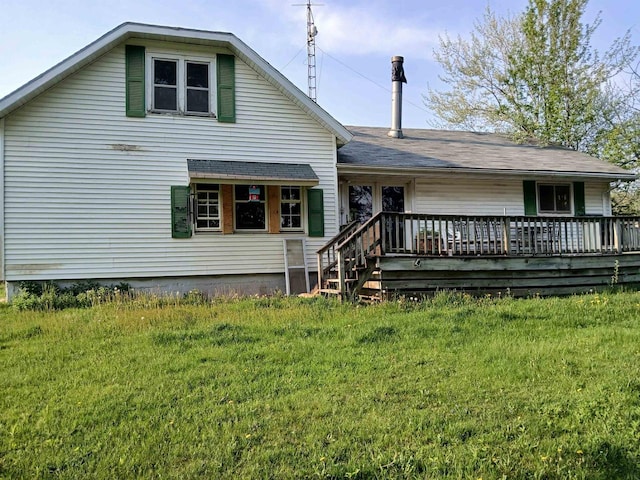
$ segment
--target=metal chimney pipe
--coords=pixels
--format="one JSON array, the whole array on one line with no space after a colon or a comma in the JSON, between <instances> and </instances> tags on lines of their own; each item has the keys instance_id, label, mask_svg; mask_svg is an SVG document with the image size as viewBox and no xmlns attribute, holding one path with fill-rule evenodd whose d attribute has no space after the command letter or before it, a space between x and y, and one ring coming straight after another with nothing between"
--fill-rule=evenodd
<instances>
[{"instance_id":1,"label":"metal chimney pipe","mask_svg":"<svg viewBox=\"0 0 640 480\"><path fill-rule=\"evenodd\" d=\"M392 68L392 105L391 128L387 135L394 138L403 138L402 127L402 83L407 83L404 73L403 63L405 59L401 56L395 56L391 58Z\"/></svg>"}]
</instances>

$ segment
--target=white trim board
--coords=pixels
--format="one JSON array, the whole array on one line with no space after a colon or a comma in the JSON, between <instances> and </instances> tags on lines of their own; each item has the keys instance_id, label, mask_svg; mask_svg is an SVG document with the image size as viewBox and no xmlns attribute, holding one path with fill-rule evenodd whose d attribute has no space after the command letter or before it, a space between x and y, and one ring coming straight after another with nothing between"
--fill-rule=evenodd
<instances>
[{"instance_id":1,"label":"white trim board","mask_svg":"<svg viewBox=\"0 0 640 480\"><path fill-rule=\"evenodd\" d=\"M5 148L4 150L5 136L5 119L0 117L0 178L2 179L0 182L0 280L5 280L5 269L4 246L5 240L4 223L4 184L5 180L4 171L4 156Z\"/></svg>"}]
</instances>

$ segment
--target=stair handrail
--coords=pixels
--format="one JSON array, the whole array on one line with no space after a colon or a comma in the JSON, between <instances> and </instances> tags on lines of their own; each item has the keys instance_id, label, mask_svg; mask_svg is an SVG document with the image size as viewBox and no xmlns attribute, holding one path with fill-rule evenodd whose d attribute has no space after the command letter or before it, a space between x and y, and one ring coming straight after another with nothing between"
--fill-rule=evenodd
<instances>
[{"instance_id":1,"label":"stair handrail","mask_svg":"<svg viewBox=\"0 0 640 480\"><path fill-rule=\"evenodd\" d=\"M353 233L357 229L359 225L358 221L354 220L341 228L339 232L335 235L322 247L316 252L318 265L318 288L322 289L326 282L328 276L337 267L336 246Z\"/></svg>"},{"instance_id":2,"label":"stair handrail","mask_svg":"<svg viewBox=\"0 0 640 480\"><path fill-rule=\"evenodd\" d=\"M364 223L336 247L339 287L340 294L344 298L349 294L347 282L357 280L357 270L361 268L366 268L367 259L370 253L374 251L379 247L379 254L384 255L382 243L382 232L384 212L379 212ZM365 242L365 235L368 237Z\"/></svg>"}]
</instances>

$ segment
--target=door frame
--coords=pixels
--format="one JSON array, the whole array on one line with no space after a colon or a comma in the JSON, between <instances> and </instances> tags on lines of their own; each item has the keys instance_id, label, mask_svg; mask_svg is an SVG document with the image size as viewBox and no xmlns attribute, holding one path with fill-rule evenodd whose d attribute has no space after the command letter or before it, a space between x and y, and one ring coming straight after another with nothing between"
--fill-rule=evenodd
<instances>
[{"instance_id":1,"label":"door frame","mask_svg":"<svg viewBox=\"0 0 640 480\"><path fill-rule=\"evenodd\" d=\"M389 181L382 181L378 179L372 180L371 177L341 178L339 182L339 205L340 225L346 225L349 221L349 185L372 186L372 215L379 213L382 208L382 187L404 187L404 198L405 212L409 213L413 210L414 198L414 180L399 179L394 182L392 177Z\"/></svg>"}]
</instances>

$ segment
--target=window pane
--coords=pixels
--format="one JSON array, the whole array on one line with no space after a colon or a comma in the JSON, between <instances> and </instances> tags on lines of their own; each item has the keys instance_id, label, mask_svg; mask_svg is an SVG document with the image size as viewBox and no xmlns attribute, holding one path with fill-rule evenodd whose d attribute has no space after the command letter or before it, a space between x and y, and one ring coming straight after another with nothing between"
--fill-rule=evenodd
<instances>
[{"instance_id":1,"label":"window pane","mask_svg":"<svg viewBox=\"0 0 640 480\"><path fill-rule=\"evenodd\" d=\"M191 63L187 63L187 86L190 87L208 88L209 84L208 65L204 64Z\"/></svg>"},{"instance_id":2,"label":"window pane","mask_svg":"<svg viewBox=\"0 0 640 480\"><path fill-rule=\"evenodd\" d=\"M555 210L554 187L553 185L538 185L540 211L551 212Z\"/></svg>"},{"instance_id":3,"label":"window pane","mask_svg":"<svg viewBox=\"0 0 640 480\"><path fill-rule=\"evenodd\" d=\"M291 203L290 206L290 213L294 215L300 215L301 211L301 204L299 203Z\"/></svg>"},{"instance_id":4,"label":"window pane","mask_svg":"<svg viewBox=\"0 0 640 480\"><path fill-rule=\"evenodd\" d=\"M567 185L559 185L555 187L556 203L556 210L560 212L570 212L571 208L570 199L570 187Z\"/></svg>"},{"instance_id":5,"label":"window pane","mask_svg":"<svg viewBox=\"0 0 640 480\"><path fill-rule=\"evenodd\" d=\"M199 90L187 89L187 111L192 112L196 112L209 113L209 92L206 90Z\"/></svg>"},{"instance_id":6,"label":"window pane","mask_svg":"<svg viewBox=\"0 0 640 480\"><path fill-rule=\"evenodd\" d=\"M382 186L382 211L399 212L404 212L404 187L386 186Z\"/></svg>"},{"instance_id":7,"label":"window pane","mask_svg":"<svg viewBox=\"0 0 640 480\"><path fill-rule=\"evenodd\" d=\"M265 204L260 202L250 202L246 203L236 203L236 229L264 230L266 226L265 219Z\"/></svg>"},{"instance_id":8,"label":"window pane","mask_svg":"<svg viewBox=\"0 0 640 480\"><path fill-rule=\"evenodd\" d=\"M177 92L176 88L170 87L155 87L154 92L154 108L161 110L166 110L177 111Z\"/></svg>"},{"instance_id":9,"label":"window pane","mask_svg":"<svg viewBox=\"0 0 640 480\"><path fill-rule=\"evenodd\" d=\"M298 215L298 216L291 217L291 227L294 228L301 228L301 216Z\"/></svg>"},{"instance_id":10,"label":"window pane","mask_svg":"<svg viewBox=\"0 0 640 480\"><path fill-rule=\"evenodd\" d=\"M366 222L372 215L372 186L350 185L349 188L349 215L351 220L356 220L360 223Z\"/></svg>"},{"instance_id":11,"label":"window pane","mask_svg":"<svg viewBox=\"0 0 640 480\"><path fill-rule=\"evenodd\" d=\"M173 61L159 60L155 60L154 65L154 83L158 85L166 85L177 86L177 62Z\"/></svg>"},{"instance_id":12,"label":"window pane","mask_svg":"<svg viewBox=\"0 0 640 480\"><path fill-rule=\"evenodd\" d=\"M242 201L248 201L249 197L250 189L252 192L256 191L260 202L265 200L264 190L264 186L260 185L235 185L235 199Z\"/></svg>"},{"instance_id":13,"label":"window pane","mask_svg":"<svg viewBox=\"0 0 640 480\"><path fill-rule=\"evenodd\" d=\"M287 216L283 216L281 219L281 227L284 228L290 228L291 226L291 217Z\"/></svg>"},{"instance_id":14,"label":"window pane","mask_svg":"<svg viewBox=\"0 0 640 480\"><path fill-rule=\"evenodd\" d=\"M235 188L235 199L238 200L248 200L248 188L250 188L246 185L236 185Z\"/></svg>"},{"instance_id":15,"label":"window pane","mask_svg":"<svg viewBox=\"0 0 640 480\"><path fill-rule=\"evenodd\" d=\"M283 186L281 189L281 200L300 200L301 196L301 188L297 187Z\"/></svg>"}]
</instances>

